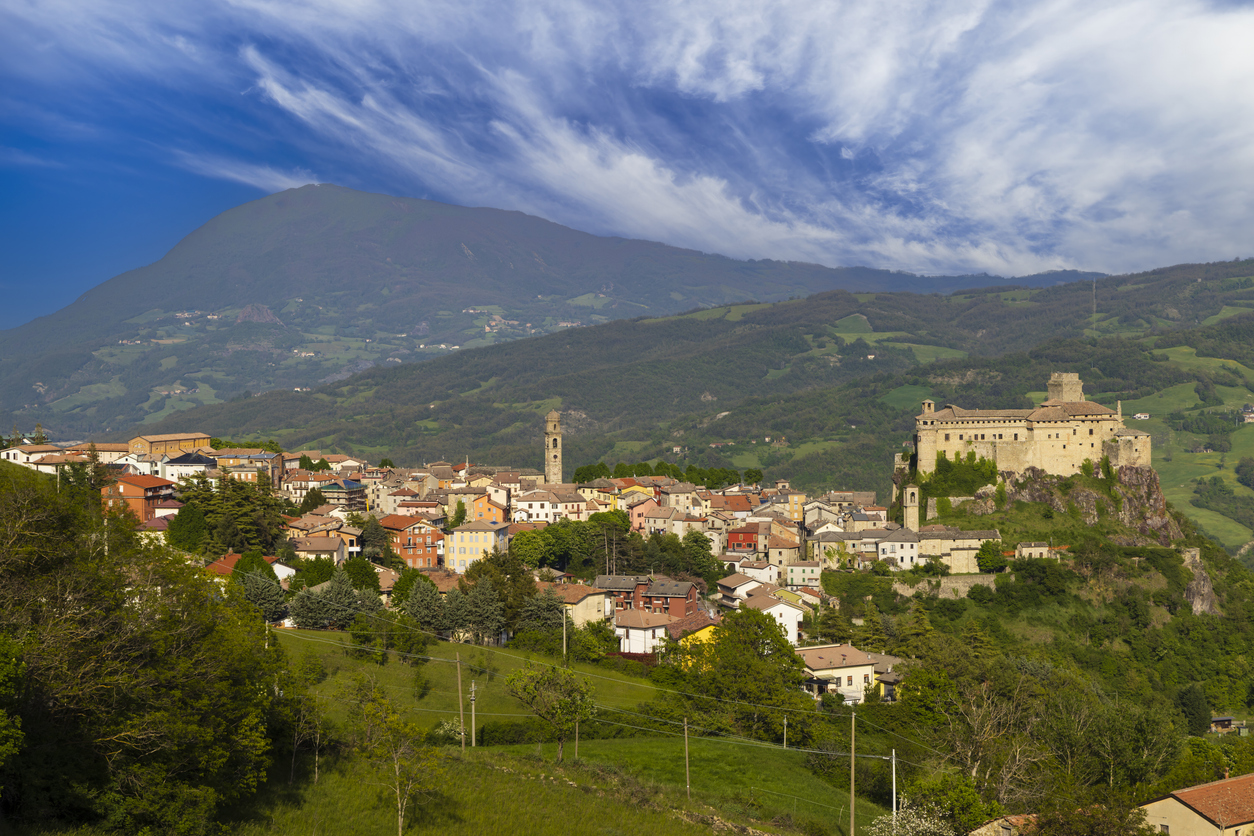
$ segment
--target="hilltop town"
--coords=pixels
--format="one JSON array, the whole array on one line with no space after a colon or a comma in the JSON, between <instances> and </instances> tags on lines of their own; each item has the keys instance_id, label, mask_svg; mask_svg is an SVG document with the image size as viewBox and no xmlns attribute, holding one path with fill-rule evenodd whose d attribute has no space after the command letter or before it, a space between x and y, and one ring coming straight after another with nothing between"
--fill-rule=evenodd
<instances>
[{"instance_id":1,"label":"hilltop town","mask_svg":"<svg viewBox=\"0 0 1254 836\"><path fill-rule=\"evenodd\" d=\"M921 510L919 485L894 486L892 500L899 522L870 490L832 490L811 497L780 479L768 486L738 482L710 487L677 474L595 476L610 469L581 467L582 481L564 482L562 414L554 410L544 417L543 472L501 464L438 461L410 469L322 451L227 446L203 433L142 435L118 444L17 444L0 452L1 459L47 474L95 461L110 473L100 491L105 508L132 516L145 536L164 542L193 483L214 486L226 478L254 486L303 513L285 513L268 562L287 590L300 562L329 558L335 567L366 556L377 574L382 604L392 607L392 590L404 570L420 570L445 594L478 562L561 522L586 523L606 513L620 515L624 535L671 536L702 551L679 580L652 571L647 575L619 574L614 549L604 548L600 565L586 567L582 578L555 561L529 560L537 576L559 581L581 627L590 617L612 625L623 653L652 655L665 641L716 624L722 612L748 607L771 615L794 647L809 644L804 625L831 597L823 591L823 572L897 573L929 567L936 574L979 576L981 551L998 550L991 566L1026 557L1061 558L1067 544L1005 542L997 529L964 529L924 522L937 514L936 496ZM1076 374L1055 373L1049 382L1049 398L1034 410L970 410L923 401L917 423L914 455L899 454L894 462L900 484L934 472L937 460L988 460L1002 478L1014 479L1027 471L1070 476L1105 455L1108 467L1149 467L1149 435L1124 426L1121 413L1084 399L1082 383ZM230 575L241 555L228 552L206 556L209 571ZM386 533L386 548L367 551L366 526ZM843 698L858 703L861 692L844 688ZM838 682L831 669L810 673Z\"/></svg>"},{"instance_id":2,"label":"hilltop town","mask_svg":"<svg viewBox=\"0 0 1254 836\"><path fill-rule=\"evenodd\" d=\"M910 705L912 671L937 670L928 645L931 618L951 617L970 601L984 606L1013 595L1057 595L1073 577L1097 578L1092 544L1023 536L1036 530L1009 511L1031 506L1044 525L1058 511L1091 527L1121 525L1116 552L1132 574L1162 571L1197 617L1222 614L1198 548L1180 548L1173 559L1195 577L1185 589L1164 555L1185 536L1157 489L1148 434L1124 426L1122 411L1086 401L1078 375L1054 374L1045 401L1030 410L980 410L921 402L912 449L884 464L894 471L892 496L882 498L855 485L810 496L781 480L762 485L760 473L681 468L667 461L580 465L567 482L562 414L550 410L538 432L544 471L498 463L435 461L413 468L314 449L284 451L272 442L246 447L198 432L136 436L126 443L55 444L14 434L0 459L99 497L101 511L150 545L164 547L225 588L235 588L272 625L295 634L317 629L344 633L362 653L389 653L416 646L378 637L376 622L430 634L451 642L652 670L699 671L728 662L706 655L743 629L765 630L788 651L791 686L758 699L781 700L785 748L791 717L796 740L810 741L801 713ZM949 814L946 833L1014 834L1031 831L1033 816L1009 816L1022 775L977 774L969 784L988 804ZM1142 805L1151 821L1185 834L1214 819L1183 791ZM962 634L970 653L985 653L994 621L969 621ZM1244 721L1229 715L1212 717L1202 697L1203 731L1244 733ZM461 715L450 739L455 743L489 734ZM1127 593L1173 612L1180 604L1129 585ZM980 522L985 516L1009 522L1013 531ZM901 615L880 615L890 601ZM781 730L756 732L774 740Z\"/></svg>"}]
</instances>

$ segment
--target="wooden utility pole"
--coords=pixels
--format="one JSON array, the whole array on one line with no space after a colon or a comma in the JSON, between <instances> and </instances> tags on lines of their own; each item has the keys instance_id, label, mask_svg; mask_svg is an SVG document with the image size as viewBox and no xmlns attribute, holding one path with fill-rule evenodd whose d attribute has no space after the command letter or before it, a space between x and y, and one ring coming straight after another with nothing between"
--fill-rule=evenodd
<instances>
[{"instance_id":1,"label":"wooden utility pole","mask_svg":"<svg viewBox=\"0 0 1254 836\"><path fill-rule=\"evenodd\" d=\"M578 759L579 731L579 721L577 718L575 722L574 753L574 759Z\"/></svg>"},{"instance_id":2,"label":"wooden utility pole","mask_svg":"<svg viewBox=\"0 0 1254 836\"><path fill-rule=\"evenodd\" d=\"M459 733L461 741L461 747L463 754L465 749L465 727L464 708L460 656L459 652L455 654L457 669L457 682L459 701Z\"/></svg>"},{"instance_id":3,"label":"wooden utility pole","mask_svg":"<svg viewBox=\"0 0 1254 836\"><path fill-rule=\"evenodd\" d=\"M685 760L685 775L687 795L689 801L691 798L690 775L689 753L688 730L688 725L687 716L684 719L684 738Z\"/></svg>"},{"instance_id":4,"label":"wooden utility pole","mask_svg":"<svg viewBox=\"0 0 1254 836\"><path fill-rule=\"evenodd\" d=\"M788 718L786 713L783 720L783 748L787 750L787 724Z\"/></svg>"},{"instance_id":5,"label":"wooden utility pole","mask_svg":"<svg viewBox=\"0 0 1254 836\"><path fill-rule=\"evenodd\" d=\"M851 711L850 772L850 805L849 836L854 836L855 828L855 764L856 760L855 747L856 723L856 714Z\"/></svg>"},{"instance_id":6,"label":"wooden utility pole","mask_svg":"<svg viewBox=\"0 0 1254 836\"><path fill-rule=\"evenodd\" d=\"M892 751L892 784L893 804L892 808L893 822L892 832L895 834L895 828L897 817L897 800L896 777L896 753L894 748Z\"/></svg>"},{"instance_id":7,"label":"wooden utility pole","mask_svg":"<svg viewBox=\"0 0 1254 836\"><path fill-rule=\"evenodd\" d=\"M569 663L567 657L567 639L566 616L565 606L563 603L561 612L562 622L563 659L565 667L569 667Z\"/></svg>"},{"instance_id":8,"label":"wooden utility pole","mask_svg":"<svg viewBox=\"0 0 1254 836\"><path fill-rule=\"evenodd\" d=\"M476 746L476 687L475 680L472 679L472 685L470 690L471 712L471 728L470 732L472 749Z\"/></svg>"}]
</instances>

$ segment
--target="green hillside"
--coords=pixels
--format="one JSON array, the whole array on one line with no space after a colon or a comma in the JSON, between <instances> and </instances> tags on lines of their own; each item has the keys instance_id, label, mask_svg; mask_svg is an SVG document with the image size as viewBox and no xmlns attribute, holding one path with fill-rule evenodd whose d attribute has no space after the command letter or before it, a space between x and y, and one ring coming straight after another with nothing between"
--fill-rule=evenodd
<instances>
[{"instance_id":1,"label":"green hillside","mask_svg":"<svg viewBox=\"0 0 1254 836\"><path fill-rule=\"evenodd\" d=\"M60 438L159 420L174 412L232 399L244 393L315 386L376 365L399 364L578 326L754 299L782 299L836 288L882 290L950 290L988 284L988 276L928 277L858 267L835 269L795 262L741 261L645 241L593 236L518 212L466 207L359 192L331 185L312 185L272 195L227 211L190 234L158 262L111 278L58 312L0 334L0 423L43 421ZM1090 275L1064 272L1024 278L1024 283L1040 285Z\"/></svg>"},{"instance_id":2,"label":"green hillside","mask_svg":"<svg viewBox=\"0 0 1254 836\"><path fill-rule=\"evenodd\" d=\"M1208 732L1215 713L1247 720L1254 706L1250 659L1254 651L1254 575L1172 513L1170 545L1141 541L1140 515L1160 500L1142 471L1031 479L987 505L941 509L941 522L1003 531L1002 551L1021 538L1067 545L1063 558L1018 560L959 599L941 593L944 570L933 564L894 574L824 570L821 582L833 600L802 623L806 639L891 654L904 681L889 702L872 686L855 707L830 692L817 701L801 691L808 677L773 617L747 606L725 616L706 641L667 644L650 665L593 652L566 677L559 660L522 650L561 628L506 620L519 633L508 647L442 642L427 631L423 606L401 619L382 614L374 598L356 597L359 614L347 632L269 630L256 603L274 591L243 578L223 586L197 562L136 535L133 522L100 513L98 490L75 477L60 487L24 469L0 467L0 773L6 833L99 836L108 833L527 833L748 832L855 836L898 795L936 805L934 834L957 836L998 815L1134 805L1184 787L1254 771L1254 740ZM566 737L564 762L556 763L559 728L536 717L557 705L580 707L579 741ZM546 698L506 683L529 670L557 675ZM477 743L463 752L456 717L472 692ZM403 828L391 783L397 776L416 782ZM1092 342L1096 361L1109 364L1124 340ZM846 830L850 771L858 784L856 829ZM470 599L490 602L495 592L470 574ZM1125 352L1121 371L1145 376L1134 353Z\"/></svg>"},{"instance_id":3,"label":"green hillside","mask_svg":"<svg viewBox=\"0 0 1254 836\"><path fill-rule=\"evenodd\" d=\"M1151 419L1136 423L1154 436L1155 458L1167 497L1208 533L1233 549L1254 538L1248 525L1192 502L1196 478L1220 475L1242 496L1254 495L1232 477L1240 457L1254 454L1254 427L1233 428L1224 452L1207 436L1167 426L1167 416L1229 413L1254 399L1254 361L1245 355L1254 337L1254 315L1234 315L1207 326L1166 329L1134 314L1163 306L1194 319L1254 296L1244 279L1218 278L1199 281L1181 267L1173 272L1098 282L1098 301L1126 312L1106 317L1112 334L1095 337L1083 312L1092 305L1092 284L1083 282L1038 290L968 292L951 297L833 292L771 305L719 307L668 318L622 321L457 354L429 362L372 370L310 393L280 392L178 414L150 427L154 431L201 430L223 437L274 437L288 447L321 447L414 465L452 456L539 467L540 416L554 407L566 413L568 472L581 464L658 459L707 467L759 468L806 489L871 487L887 497L890 457L909 439L919 402L924 396L973 408L1023 408L1039 402L1051 371L1079 372L1088 397L1113 407L1121 400L1126 416L1147 411ZM1198 272L1240 272L1249 265L1228 263ZM1040 311L1023 319L1009 315L1029 302ZM1061 324L1070 315L1073 338L1060 340ZM920 346L941 352L922 364Z\"/></svg>"}]
</instances>

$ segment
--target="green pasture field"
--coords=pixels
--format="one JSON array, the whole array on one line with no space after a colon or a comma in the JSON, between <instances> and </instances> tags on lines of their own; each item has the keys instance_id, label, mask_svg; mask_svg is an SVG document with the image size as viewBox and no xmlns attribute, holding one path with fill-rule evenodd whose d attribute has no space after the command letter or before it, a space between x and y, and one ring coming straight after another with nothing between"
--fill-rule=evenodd
<instances>
[{"instance_id":1,"label":"green pasture field","mask_svg":"<svg viewBox=\"0 0 1254 836\"><path fill-rule=\"evenodd\" d=\"M1211 372L1220 371L1227 371L1238 374L1250 381L1254 381L1254 370L1230 359L1203 357L1198 357L1194 348L1187 346L1179 346L1160 350L1156 353L1169 357L1172 363L1190 371L1199 370ZM1254 392L1249 396L1254 399Z\"/></svg>"},{"instance_id":2,"label":"green pasture field","mask_svg":"<svg viewBox=\"0 0 1254 836\"><path fill-rule=\"evenodd\" d=\"M1241 314L1250 313L1251 308L1229 305L1224 305L1220 312L1204 319L1201 324L1207 326L1215 324L1229 317Z\"/></svg>"},{"instance_id":3,"label":"green pasture field","mask_svg":"<svg viewBox=\"0 0 1254 836\"><path fill-rule=\"evenodd\" d=\"M81 386L77 392L60 399L51 404L52 408L58 411L65 412L94 402L124 395L127 391L125 385L121 383L119 376L114 376L108 383L92 384Z\"/></svg>"},{"instance_id":4,"label":"green pasture field","mask_svg":"<svg viewBox=\"0 0 1254 836\"><path fill-rule=\"evenodd\" d=\"M832 327L833 331L839 334L868 334L874 331L867 318L861 314L851 314L835 322Z\"/></svg>"},{"instance_id":5,"label":"green pasture field","mask_svg":"<svg viewBox=\"0 0 1254 836\"><path fill-rule=\"evenodd\" d=\"M1156 417L1161 417L1176 411L1186 411L1195 407L1199 401L1195 388L1195 383L1189 382L1170 387L1141 399L1123 402L1123 414L1128 415L1144 412Z\"/></svg>"},{"instance_id":6,"label":"green pasture field","mask_svg":"<svg viewBox=\"0 0 1254 836\"><path fill-rule=\"evenodd\" d=\"M903 410L916 410L920 408L921 401L932 396L931 388L919 385L904 385L894 389L881 397L880 401L892 407Z\"/></svg>"},{"instance_id":7,"label":"green pasture field","mask_svg":"<svg viewBox=\"0 0 1254 836\"><path fill-rule=\"evenodd\" d=\"M739 744L723 739L709 739L691 735L689 741L689 766L693 798L720 808L752 802L760 817L767 820L784 814L827 822L829 827L839 822L848 828L848 784L838 787L819 779L807 766L805 753L776 746ZM669 736L581 741L578 754L580 764L609 764L683 792L686 783L682 733ZM864 798L855 799L855 819L859 830L886 811ZM501 747L498 751L520 754L536 754L536 744ZM556 754L556 743L539 746L541 756L550 763ZM574 754L571 742L566 743L567 756Z\"/></svg>"},{"instance_id":8,"label":"green pasture field","mask_svg":"<svg viewBox=\"0 0 1254 836\"><path fill-rule=\"evenodd\" d=\"M608 297L602 296L594 292L590 292L567 300L567 304L600 309L613 300Z\"/></svg>"},{"instance_id":9,"label":"green pasture field","mask_svg":"<svg viewBox=\"0 0 1254 836\"><path fill-rule=\"evenodd\" d=\"M297 630L277 630L273 632L284 649L295 660L309 653L321 659L329 676L313 690L325 700L332 721L344 721L344 695L358 673L371 674L398 707L412 722L429 729L441 721L458 719L457 656L462 660L462 684L467 726L470 721L469 688L474 680L477 694L476 713L480 722L489 719L512 720L531 716L525 707L506 692L505 676L529 663L551 665L553 660L506 649L434 641L424 653L432 660L413 666L401 662L394 653L384 665L366 664L348 653L349 640L345 633ZM572 667L590 678L598 704L630 709L655 697L657 688L644 680L604 668L575 663ZM418 685L416 673L423 681Z\"/></svg>"},{"instance_id":10,"label":"green pasture field","mask_svg":"<svg viewBox=\"0 0 1254 836\"><path fill-rule=\"evenodd\" d=\"M907 348L913 351L917 361L922 365L943 359L962 358L969 355L966 351L938 346L899 342L885 342L881 343L887 347L894 347Z\"/></svg>"}]
</instances>

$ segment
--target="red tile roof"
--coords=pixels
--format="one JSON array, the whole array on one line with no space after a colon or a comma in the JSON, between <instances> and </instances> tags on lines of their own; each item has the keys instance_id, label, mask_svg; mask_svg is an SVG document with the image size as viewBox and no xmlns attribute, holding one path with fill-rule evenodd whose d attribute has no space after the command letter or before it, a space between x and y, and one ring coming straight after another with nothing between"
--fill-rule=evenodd
<instances>
[{"instance_id":1,"label":"red tile roof","mask_svg":"<svg viewBox=\"0 0 1254 836\"><path fill-rule=\"evenodd\" d=\"M581 584L561 584L546 582L536 582L538 593L542 593L550 588L566 604L576 604L590 596L605 596L608 591Z\"/></svg>"},{"instance_id":2,"label":"red tile roof","mask_svg":"<svg viewBox=\"0 0 1254 836\"><path fill-rule=\"evenodd\" d=\"M237 563L243 555L236 553L229 553L209 564L206 568L210 571L220 575L231 575ZM267 563L272 564L277 561L277 556L264 556L263 558Z\"/></svg>"},{"instance_id":3,"label":"red tile roof","mask_svg":"<svg viewBox=\"0 0 1254 836\"><path fill-rule=\"evenodd\" d=\"M1169 794L1217 825L1228 827L1254 822L1254 773L1200 785L1176 791Z\"/></svg>"},{"instance_id":4,"label":"red tile roof","mask_svg":"<svg viewBox=\"0 0 1254 836\"><path fill-rule=\"evenodd\" d=\"M117 481L126 483L141 488L152 488L170 486L175 486L174 482L154 476L140 475L125 475L117 477Z\"/></svg>"},{"instance_id":5,"label":"red tile roof","mask_svg":"<svg viewBox=\"0 0 1254 836\"><path fill-rule=\"evenodd\" d=\"M386 529L399 530L405 530L415 525L421 524L428 527L429 521L421 517L402 515L388 515L383 517L379 521L380 525Z\"/></svg>"}]
</instances>

